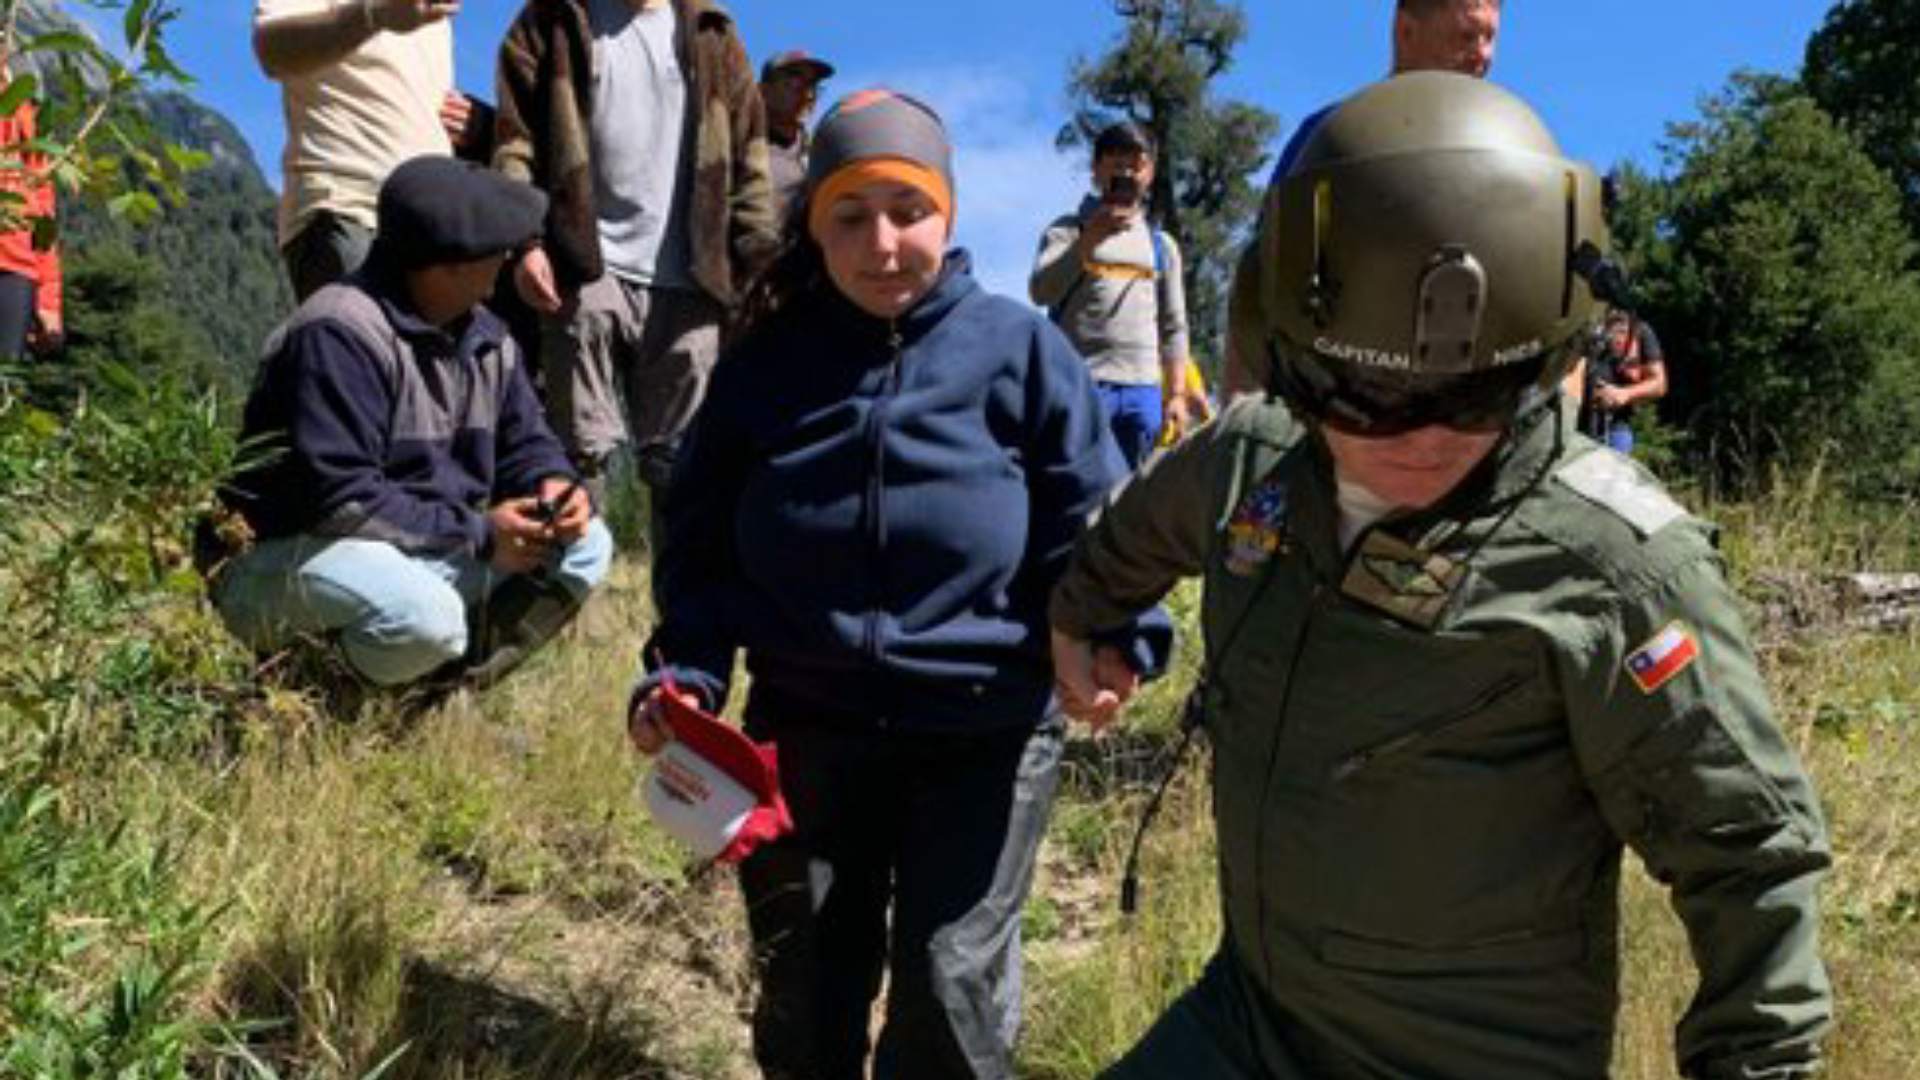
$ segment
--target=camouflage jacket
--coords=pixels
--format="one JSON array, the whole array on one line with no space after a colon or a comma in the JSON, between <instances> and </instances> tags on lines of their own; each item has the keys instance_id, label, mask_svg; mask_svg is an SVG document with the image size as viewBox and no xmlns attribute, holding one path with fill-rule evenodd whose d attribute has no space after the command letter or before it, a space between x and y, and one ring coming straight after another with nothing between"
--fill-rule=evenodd
<instances>
[{"instance_id":1,"label":"camouflage jacket","mask_svg":"<svg viewBox=\"0 0 1920 1080\"><path fill-rule=\"evenodd\" d=\"M563 288L572 289L601 276L604 268L599 245L591 153L593 40L585 0L529 0L502 41L498 69L495 168L547 191L551 199L545 242ZM771 258L779 240L770 178L764 114L751 66L731 16L708 0L672 0L679 16L679 54L691 81L688 137L695 151L688 207L692 273L697 283L723 305L736 304L745 282Z\"/></svg>"},{"instance_id":2,"label":"camouflage jacket","mask_svg":"<svg viewBox=\"0 0 1920 1080\"><path fill-rule=\"evenodd\" d=\"M1221 1074L1291 1078L1600 1078L1608 1073L1617 1007L1617 895L1623 843L1670 889L1700 970L1700 988L1678 1027L1678 1064L1687 1077L1783 1080L1811 1075L1832 1006L1817 947L1816 884L1831 857L1811 783L1771 717L1767 693L1706 524L1689 516L1632 461L1593 446L1546 409L1436 508L1373 525L1342 551L1330 465L1322 445L1275 405L1247 400L1143 470L1084 536L1052 599L1058 628L1087 637L1154 603L1180 576L1202 575L1220 876L1227 933L1222 957L1250 1003L1244 1023L1216 1023L1208 1048L1183 1060L1240 1060Z\"/></svg>"}]
</instances>

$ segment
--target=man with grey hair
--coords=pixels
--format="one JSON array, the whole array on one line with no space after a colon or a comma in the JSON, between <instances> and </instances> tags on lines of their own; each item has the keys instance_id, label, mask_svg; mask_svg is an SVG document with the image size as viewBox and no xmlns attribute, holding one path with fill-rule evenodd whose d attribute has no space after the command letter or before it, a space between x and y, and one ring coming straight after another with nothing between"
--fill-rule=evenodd
<instances>
[{"instance_id":1,"label":"man with grey hair","mask_svg":"<svg viewBox=\"0 0 1920 1080\"><path fill-rule=\"evenodd\" d=\"M1392 75L1429 70L1450 71L1485 79L1493 63L1502 14L1502 0L1397 0L1392 27ZM1237 269L1229 301L1229 325L1223 389L1227 396L1266 390L1269 364L1258 343L1246 337L1246 313L1241 298L1259 293L1258 266L1249 248ZM1272 177L1276 182L1287 174L1299 152L1321 120L1337 107L1337 102L1314 112L1301 122L1282 151Z\"/></svg>"}]
</instances>

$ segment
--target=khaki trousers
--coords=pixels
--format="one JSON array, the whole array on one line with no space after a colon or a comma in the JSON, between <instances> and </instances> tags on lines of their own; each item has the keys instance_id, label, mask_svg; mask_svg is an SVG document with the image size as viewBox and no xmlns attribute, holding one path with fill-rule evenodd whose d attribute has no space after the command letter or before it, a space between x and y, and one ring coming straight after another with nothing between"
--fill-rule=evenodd
<instances>
[{"instance_id":1,"label":"khaki trousers","mask_svg":"<svg viewBox=\"0 0 1920 1080\"><path fill-rule=\"evenodd\" d=\"M551 424L571 455L591 472L624 441L632 445L641 478L653 489L656 500L665 492L682 436L701 403L719 350L723 307L698 289L653 288L607 274L587 285L557 316L543 320L541 349Z\"/></svg>"}]
</instances>

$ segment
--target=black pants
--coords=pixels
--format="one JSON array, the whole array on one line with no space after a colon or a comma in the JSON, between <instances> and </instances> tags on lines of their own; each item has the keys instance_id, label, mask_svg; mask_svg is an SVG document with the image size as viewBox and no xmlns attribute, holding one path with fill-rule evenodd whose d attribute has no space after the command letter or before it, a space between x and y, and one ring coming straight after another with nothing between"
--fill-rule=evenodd
<instances>
[{"instance_id":1,"label":"black pants","mask_svg":"<svg viewBox=\"0 0 1920 1080\"><path fill-rule=\"evenodd\" d=\"M968 736L904 735L810 725L750 712L749 730L778 742L782 784L797 825L796 834L755 854L742 867L742 885L762 976L754 1020L754 1053L768 1080L857 1080L866 1076L869 1017L885 971L890 987L874 1062L874 1079L1011 1078L1021 1003L1020 920L1039 845L1057 788L1064 724L1052 716L1037 729Z\"/></svg>"},{"instance_id":2,"label":"black pants","mask_svg":"<svg viewBox=\"0 0 1920 1080\"><path fill-rule=\"evenodd\" d=\"M14 272L0 271L0 359L23 357L26 352L26 340L36 314L36 286L32 279Z\"/></svg>"}]
</instances>

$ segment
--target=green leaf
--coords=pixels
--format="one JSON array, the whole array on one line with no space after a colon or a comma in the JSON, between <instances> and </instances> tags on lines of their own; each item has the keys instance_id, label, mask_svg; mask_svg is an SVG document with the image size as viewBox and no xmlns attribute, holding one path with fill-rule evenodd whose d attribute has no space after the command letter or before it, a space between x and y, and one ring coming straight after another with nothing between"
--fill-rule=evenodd
<instances>
[{"instance_id":1,"label":"green leaf","mask_svg":"<svg viewBox=\"0 0 1920 1080\"><path fill-rule=\"evenodd\" d=\"M153 5L153 0L134 0L128 6L123 23L123 33L128 49L136 48L145 29L149 12Z\"/></svg>"},{"instance_id":2,"label":"green leaf","mask_svg":"<svg viewBox=\"0 0 1920 1080\"><path fill-rule=\"evenodd\" d=\"M189 173L209 167L213 161L213 155L207 151L189 148L178 144L168 143L164 148L167 159L178 173Z\"/></svg>"},{"instance_id":3,"label":"green leaf","mask_svg":"<svg viewBox=\"0 0 1920 1080\"><path fill-rule=\"evenodd\" d=\"M160 38L156 36L149 41L144 57L145 73L150 76L178 84L190 84L194 81L190 75L175 62Z\"/></svg>"},{"instance_id":4,"label":"green leaf","mask_svg":"<svg viewBox=\"0 0 1920 1080\"><path fill-rule=\"evenodd\" d=\"M0 116L11 116L25 103L30 100L38 88L38 78L31 73L22 73L12 79L0 93Z\"/></svg>"},{"instance_id":5,"label":"green leaf","mask_svg":"<svg viewBox=\"0 0 1920 1080\"><path fill-rule=\"evenodd\" d=\"M123 219L137 225L151 220L160 210L159 200L150 192L141 190L125 192L109 200L108 205L109 212L116 218Z\"/></svg>"},{"instance_id":6,"label":"green leaf","mask_svg":"<svg viewBox=\"0 0 1920 1080\"><path fill-rule=\"evenodd\" d=\"M20 53L48 52L92 54L98 51L97 44L87 35L80 31L51 31L28 39L19 48Z\"/></svg>"},{"instance_id":7,"label":"green leaf","mask_svg":"<svg viewBox=\"0 0 1920 1080\"><path fill-rule=\"evenodd\" d=\"M60 223L56 216L49 215L30 218L33 250L40 251L51 250L58 242L61 232Z\"/></svg>"}]
</instances>

